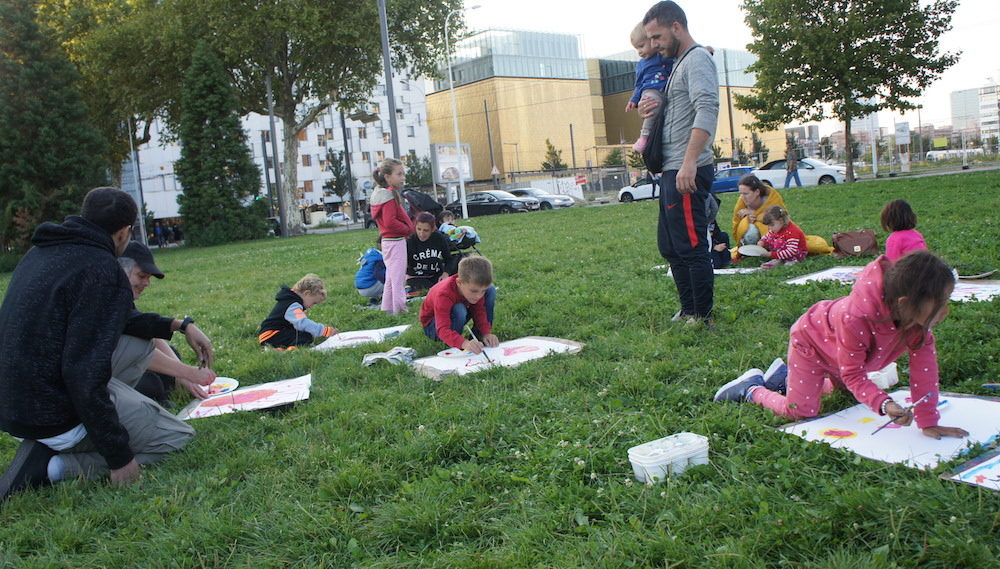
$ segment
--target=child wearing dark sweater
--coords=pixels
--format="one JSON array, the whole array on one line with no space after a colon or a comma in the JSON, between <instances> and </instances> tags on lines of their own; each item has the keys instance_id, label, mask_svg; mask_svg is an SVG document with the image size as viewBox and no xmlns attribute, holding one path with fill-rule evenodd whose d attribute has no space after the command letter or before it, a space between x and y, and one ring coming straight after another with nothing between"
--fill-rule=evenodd
<instances>
[{"instance_id":1,"label":"child wearing dark sweater","mask_svg":"<svg viewBox=\"0 0 1000 569\"><path fill-rule=\"evenodd\" d=\"M259 343L278 348L290 348L311 343L315 337L328 337L337 333L338 329L312 321L306 316L305 311L326 299L327 294L322 280L316 274L307 274L292 287L282 286L275 297L276 303L269 315L261 324L258 339Z\"/></svg>"},{"instance_id":2,"label":"child wearing dark sweater","mask_svg":"<svg viewBox=\"0 0 1000 569\"><path fill-rule=\"evenodd\" d=\"M448 268L451 260L450 246L447 237L437 230L434 216L427 212L422 212L415 218L415 232L407 240L407 284L412 291L429 289L439 281L449 276Z\"/></svg>"}]
</instances>

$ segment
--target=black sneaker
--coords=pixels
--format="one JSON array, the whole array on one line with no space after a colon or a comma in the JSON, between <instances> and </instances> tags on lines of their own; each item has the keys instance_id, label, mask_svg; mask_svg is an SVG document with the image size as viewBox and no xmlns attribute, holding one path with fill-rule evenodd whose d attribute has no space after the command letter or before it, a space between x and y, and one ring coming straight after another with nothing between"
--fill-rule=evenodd
<instances>
[{"instance_id":1,"label":"black sneaker","mask_svg":"<svg viewBox=\"0 0 1000 569\"><path fill-rule=\"evenodd\" d=\"M12 461L0 482L0 503L4 502L11 495L26 489L44 486L50 484L47 473L49 460L58 453L48 447L36 441L26 439L21 442Z\"/></svg>"}]
</instances>

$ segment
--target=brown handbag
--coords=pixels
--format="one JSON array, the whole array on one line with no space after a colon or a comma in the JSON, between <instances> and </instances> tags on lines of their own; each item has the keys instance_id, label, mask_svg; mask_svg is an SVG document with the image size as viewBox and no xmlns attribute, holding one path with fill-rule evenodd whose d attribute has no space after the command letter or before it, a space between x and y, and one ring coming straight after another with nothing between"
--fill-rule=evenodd
<instances>
[{"instance_id":1,"label":"brown handbag","mask_svg":"<svg viewBox=\"0 0 1000 569\"><path fill-rule=\"evenodd\" d=\"M867 229L854 231L839 232L833 233L832 242L834 248L833 255L838 258L849 256L877 256L881 254L880 246L873 230Z\"/></svg>"}]
</instances>

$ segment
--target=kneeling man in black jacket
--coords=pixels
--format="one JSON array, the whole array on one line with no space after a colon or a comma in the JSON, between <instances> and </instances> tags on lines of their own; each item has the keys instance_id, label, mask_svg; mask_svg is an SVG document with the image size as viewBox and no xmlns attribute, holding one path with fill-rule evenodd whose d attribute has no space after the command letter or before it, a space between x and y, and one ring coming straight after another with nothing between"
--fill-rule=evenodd
<instances>
[{"instance_id":1,"label":"kneeling man in black jacket","mask_svg":"<svg viewBox=\"0 0 1000 569\"><path fill-rule=\"evenodd\" d=\"M108 474L115 484L127 484L140 478L140 464L150 464L183 447L194 434L193 429L112 375L113 355L133 305L130 282L116 260L130 240L131 227L137 215L136 205L128 194L113 188L96 188L86 195L80 216L68 216L63 224L43 223L35 230L31 248L15 269L0 311L0 429L23 440L0 484L0 503L14 492L72 477L98 478ZM152 356L152 345L146 341L144 348L131 355L130 365L145 367ZM122 362L114 362L115 369L122 369Z\"/></svg>"}]
</instances>

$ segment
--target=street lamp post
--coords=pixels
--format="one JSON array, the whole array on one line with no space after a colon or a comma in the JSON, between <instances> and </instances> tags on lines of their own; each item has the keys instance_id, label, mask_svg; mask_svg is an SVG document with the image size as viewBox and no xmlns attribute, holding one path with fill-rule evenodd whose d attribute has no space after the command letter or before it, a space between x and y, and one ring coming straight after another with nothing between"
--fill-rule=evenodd
<instances>
[{"instance_id":1,"label":"street lamp post","mask_svg":"<svg viewBox=\"0 0 1000 569\"><path fill-rule=\"evenodd\" d=\"M452 63L452 56L449 46L449 23L451 16L464 11L463 9L455 9L448 13L445 20L445 44L448 61L449 91L450 91L455 142L455 153L459 178L460 196L463 218L468 218L468 212L464 181L464 176L462 170L462 159L457 112L456 100L454 91ZM480 8L479 4L468 8L468 10Z\"/></svg>"}]
</instances>

